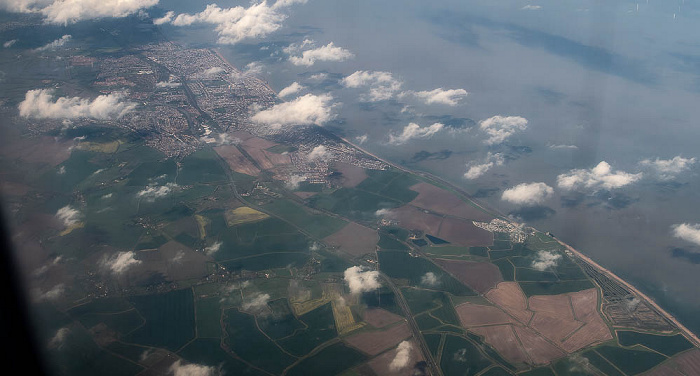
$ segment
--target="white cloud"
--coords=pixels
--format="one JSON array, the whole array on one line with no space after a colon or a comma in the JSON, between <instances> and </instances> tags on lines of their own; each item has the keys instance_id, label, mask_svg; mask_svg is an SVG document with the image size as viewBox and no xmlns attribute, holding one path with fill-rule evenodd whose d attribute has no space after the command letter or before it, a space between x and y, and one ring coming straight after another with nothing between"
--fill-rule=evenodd
<instances>
[{"instance_id":1,"label":"white cloud","mask_svg":"<svg viewBox=\"0 0 700 376\"><path fill-rule=\"evenodd\" d=\"M141 264L140 260L135 259L135 254L132 250L127 252L120 252L115 255L109 256L105 255L100 264L105 267L114 274L122 274L133 266Z\"/></svg>"},{"instance_id":2,"label":"white cloud","mask_svg":"<svg viewBox=\"0 0 700 376\"><path fill-rule=\"evenodd\" d=\"M222 245L222 241L218 241L209 246L205 247L205 251L204 249L206 255L212 255L219 251Z\"/></svg>"},{"instance_id":3,"label":"white cloud","mask_svg":"<svg viewBox=\"0 0 700 376\"><path fill-rule=\"evenodd\" d=\"M215 367L197 364L182 364L182 360L178 360L170 366L169 371L173 376L213 376L221 374L220 370Z\"/></svg>"},{"instance_id":4,"label":"white cloud","mask_svg":"<svg viewBox=\"0 0 700 376\"><path fill-rule=\"evenodd\" d=\"M167 183L164 185L150 185L145 188L137 193L136 196L140 198L143 198L148 201L151 202L155 201L156 199L164 197L171 193L173 189L178 187L178 185L174 183Z\"/></svg>"},{"instance_id":5,"label":"white cloud","mask_svg":"<svg viewBox=\"0 0 700 376\"><path fill-rule=\"evenodd\" d=\"M62 37L47 44L41 47L39 47L33 50L39 52L49 50L54 50L64 45L72 39L72 35L63 35Z\"/></svg>"},{"instance_id":6,"label":"white cloud","mask_svg":"<svg viewBox=\"0 0 700 376\"><path fill-rule=\"evenodd\" d=\"M178 82L174 82L175 77L174 76L170 76L168 80L169 81L165 81L157 82L156 85L157 88L173 88L180 87L182 83Z\"/></svg>"},{"instance_id":7,"label":"white cloud","mask_svg":"<svg viewBox=\"0 0 700 376\"><path fill-rule=\"evenodd\" d=\"M283 50L290 54L289 61L293 64L299 66L312 66L317 61L325 61L338 62L347 60L354 57L354 56L349 50L335 46L333 42L331 42L324 46L308 49L302 51L303 47L307 45L314 46L314 41L305 40L301 45L291 45ZM301 52L301 56L297 56L299 52Z\"/></svg>"},{"instance_id":8,"label":"white cloud","mask_svg":"<svg viewBox=\"0 0 700 376\"><path fill-rule=\"evenodd\" d=\"M58 329L56 333L51 339L49 342L49 347L52 348L61 348L66 340L69 334L70 334L70 330L67 326L62 328Z\"/></svg>"},{"instance_id":9,"label":"white cloud","mask_svg":"<svg viewBox=\"0 0 700 376\"><path fill-rule=\"evenodd\" d=\"M122 101L123 95L119 93L112 93L108 95L101 95L91 101L87 99L76 97L60 97L54 100L53 91L46 89L35 89L27 92L24 99L18 106L20 116L27 118L35 118L39 119L44 118L61 119L90 118L106 120L119 118L136 107L135 103Z\"/></svg>"},{"instance_id":10,"label":"white cloud","mask_svg":"<svg viewBox=\"0 0 700 376\"><path fill-rule=\"evenodd\" d=\"M7 41L3 43L3 47L5 48L9 48L13 46L17 41L18 43L18 39L14 39Z\"/></svg>"},{"instance_id":11,"label":"white cloud","mask_svg":"<svg viewBox=\"0 0 700 376\"><path fill-rule=\"evenodd\" d=\"M205 70L199 73L199 77L200 76L204 78L214 78L220 75L225 72L225 69L222 67L215 66L217 67L212 67Z\"/></svg>"},{"instance_id":12,"label":"white cloud","mask_svg":"<svg viewBox=\"0 0 700 376\"><path fill-rule=\"evenodd\" d=\"M285 183L285 185L288 189L295 190L299 188L300 183L305 181L308 179L304 176L300 175L293 175L289 177Z\"/></svg>"},{"instance_id":13,"label":"white cloud","mask_svg":"<svg viewBox=\"0 0 700 376\"><path fill-rule=\"evenodd\" d=\"M297 82L293 82L292 84L284 88L279 92L278 96L283 98L284 97L295 94L304 89L306 88Z\"/></svg>"},{"instance_id":14,"label":"white cloud","mask_svg":"<svg viewBox=\"0 0 700 376\"><path fill-rule=\"evenodd\" d=\"M402 97L411 95L422 100L427 104L442 104L450 106L455 106L469 94L465 89L448 89L438 88L430 91L417 91L419 92L412 91L404 92L399 95Z\"/></svg>"},{"instance_id":15,"label":"white cloud","mask_svg":"<svg viewBox=\"0 0 700 376\"><path fill-rule=\"evenodd\" d=\"M532 268L537 270L542 271L556 267L558 263L562 256L560 254L549 251L539 251L536 257L533 261L531 265Z\"/></svg>"},{"instance_id":16,"label":"white cloud","mask_svg":"<svg viewBox=\"0 0 700 376\"><path fill-rule=\"evenodd\" d=\"M258 293L258 294L253 295L244 301L242 305L243 310L248 311L254 312L258 312L266 308L268 303L270 299L270 294L262 294Z\"/></svg>"},{"instance_id":17,"label":"white cloud","mask_svg":"<svg viewBox=\"0 0 700 376\"><path fill-rule=\"evenodd\" d=\"M403 144L407 142L412 139L419 138L429 138L431 137L444 128L444 125L440 123L435 123L429 126L423 127L418 126L420 125L413 123L408 124L410 125L405 126L401 134L396 135L391 133L389 136L389 143L394 145L398 145Z\"/></svg>"},{"instance_id":18,"label":"white cloud","mask_svg":"<svg viewBox=\"0 0 700 376\"><path fill-rule=\"evenodd\" d=\"M175 13L172 11L168 11L163 17L157 18L152 21L156 25L160 25L172 22L173 18L175 17Z\"/></svg>"},{"instance_id":19,"label":"white cloud","mask_svg":"<svg viewBox=\"0 0 700 376\"><path fill-rule=\"evenodd\" d=\"M391 99L401 88L402 82L394 78L391 73L379 71L357 71L341 80L341 84L349 88L356 88L369 87L369 92L360 98L364 101L373 102Z\"/></svg>"},{"instance_id":20,"label":"white cloud","mask_svg":"<svg viewBox=\"0 0 700 376\"><path fill-rule=\"evenodd\" d=\"M504 159L501 153L493 153L489 152L487 156L483 162L472 162L466 165L468 168L464 175L465 178L471 180L479 178L483 175L494 166L500 166L504 164Z\"/></svg>"},{"instance_id":21,"label":"white cloud","mask_svg":"<svg viewBox=\"0 0 700 376\"><path fill-rule=\"evenodd\" d=\"M700 246L700 224L683 223L671 226L673 235L674 236L681 239L695 244Z\"/></svg>"},{"instance_id":22,"label":"white cloud","mask_svg":"<svg viewBox=\"0 0 700 376\"><path fill-rule=\"evenodd\" d=\"M394 213L389 209L385 208L383 208L376 211L375 212L375 216L385 218L389 217L388 218L392 217Z\"/></svg>"},{"instance_id":23,"label":"white cloud","mask_svg":"<svg viewBox=\"0 0 700 376\"><path fill-rule=\"evenodd\" d=\"M558 150L574 150L578 149L578 146L574 145L564 144L550 144L547 146L551 149Z\"/></svg>"},{"instance_id":24,"label":"white cloud","mask_svg":"<svg viewBox=\"0 0 700 376\"><path fill-rule=\"evenodd\" d=\"M56 24L68 24L86 20L109 17L124 17L138 12L144 9L149 8L157 4L158 0L53 0L0 0L0 8L11 12L32 13L39 13L44 16L46 22Z\"/></svg>"},{"instance_id":25,"label":"white cloud","mask_svg":"<svg viewBox=\"0 0 700 376\"><path fill-rule=\"evenodd\" d=\"M61 297L65 292L65 285L62 283L56 285L47 291L46 292L42 292L38 289L34 291L36 301L52 301L57 299Z\"/></svg>"},{"instance_id":26,"label":"white cloud","mask_svg":"<svg viewBox=\"0 0 700 376\"><path fill-rule=\"evenodd\" d=\"M480 122L480 129L488 135L488 137L484 142L488 145L493 145L501 143L518 131L522 131L527 129L528 120L519 116L505 116L497 115Z\"/></svg>"},{"instance_id":27,"label":"white cloud","mask_svg":"<svg viewBox=\"0 0 700 376\"><path fill-rule=\"evenodd\" d=\"M381 287L379 280L379 272L369 270L365 271L361 266L354 266L344 270L344 279L348 286L352 294L357 294L359 293L373 291Z\"/></svg>"},{"instance_id":28,"label":"white cloud","mask_svg":"<svg viewBox=\"0 0 700 376\"><path fill-rule=\"evenodd\" d=\"M565 174L560 174L557 178L557 184L561 189L572 190L584 189L597 190L602 189L609 190L623 187L637 181L642 178L642 173L633 174L620 171L613 171L610 165L606 161L601 161L597 166L591 169L575 169Z\"/></svg>"},{"instance_id":29,"label":"white cloud","mask_svg":"<svg viewBox=\"0 0 700 376\"><path fill-rule=\"evenodd\" d=\"M553 195L554 191L553 188L542 182L536 183L523 183L503 191L501 199L508 202L519 205L533 205L540 204Z\"/></svg>"},{"instance_id":30,"label":"white cloud","mask_svg":"<svg viewBox=\"0 0 700 376\"><path fill-rule=\"evenodd\" d=\"M542 6L536 5L531 5L529 4L524 6L520 9L525 10L541 10L542 8Z\"/></svg>"},{"instance_id":31,"label":"white cloud","mask_svg":"<svg viewBox=\"0 0 700 376\"><path fill-rule=\"evenodd\" d=\"M329 78L329 75L326 73L317 73L310 76L309 75L309 79L319 81L323 81Z\"/></svg>"},{"instance_id":32,"label":"white cloud","mask_svg":"<svg viewBox=\"0 0 700 376\"><path fill-rule=\"evenodd\" d=\"M259 62L253 62L246 64L242 72L235 72L231 74L234 79L241 79L247 77L255 76L259 76L263 73L264 69L264 65Z\"/></svg>"},{"instance_id":33,"label":"white cloud","mask_svg":"<svg viewBox=\"0 0 700 376\"><path fill-rule=\"evenodd\" d=\"M221 8L215 4L210 4L202 12L194 14L180 14L173 18L158 19L163 23L170 23L176 26L187 26L196 23L206 23L214 25L219 38L218 44L235 44L245 39L265 37L281 28L283 22L287 17L281 10L293 4L304 4L307 0L279 0L271 6L265 1L254 3L247 8L240 6L229 8Z\"/></svg>"},{"instance_id":34,"label":"white cloud","mask_svg":"<svg viewBox=\"0 0 700 376\"><path fill-rule=\"evenodd\" d=\"M69 227L74 225L78 223L80 218L81 213L77 210L69 206L64 206L57 211L56 216L63 223L65 227Z\"/></svg>"},{"instance_id":35,"label":"white cloud","mask_svg":"<svg viewBox=\"0 0 700 376\"><path fill-rule=\"evenodd\" d=\"M313 124L321 126L325 123L333 119L332 108L336 105L331 103L333 97L329 94L318 95L310 94L306 94L291 101L275 105L269 109L263 110L252 116L251 120L256 123L269 125L275 128L292 125L311 125Z\"/></svg>"},{"instance_id":36,"label":"white cloud","mask_svg":"<svg viewBox=\"0 0 700 376\"><path fill-rule=\"evenodd\" d=\"M334 155L323 145L318 145L311 150L307 156L307 161L328 161Z\"/></svg>"},{"instance_id":37,"label":"white cloud","mask_svg":"<svg viewBox=\"0 0 700 376\"><path fill-rule=\"evenodd\" d=\"M441 283L440 282L437 276L432 272L427 272L426 274L421 277L421 284L425 286L431 287L435 287L439 285Z\"/></svg>"},{"instance_id":38,"label":"white cloud","mask_svg":"<svg viewBox=\"0 0 700 376\"><path fill-rule=\"evenodd\" d=\"M369 137L368 134L363 134L363 135L355 137L355 141L356 140L358 144L362 145L363 144L367 141Z\"/></svg>"},{"instance_id":39,"label":"white cloud","mask_svg":"<svg viewBox=\"0 0 700 376\"><path fill-rule=\"evenodd\" d=\"M409 365L411 360L411 356L412 346L409 341L402 341L398 346L396 355L389 365L390 370L394 372L403 369Z\"/></svg>"},{"instance_id":40,"label":"white cloud","mask_svg":"<svg viewBox=\"0 0 700 376\"><path fill-rule=\"evenodd\" d=\"M668 160L664 160L657 158L655 160L647 159L641 161L640 165L649 169L656 176L661 180L666 181L672 180L682 173L691 169L696 162L696 158L684 158L680 156L677 156Z\"/></svg>"}]
</instances>

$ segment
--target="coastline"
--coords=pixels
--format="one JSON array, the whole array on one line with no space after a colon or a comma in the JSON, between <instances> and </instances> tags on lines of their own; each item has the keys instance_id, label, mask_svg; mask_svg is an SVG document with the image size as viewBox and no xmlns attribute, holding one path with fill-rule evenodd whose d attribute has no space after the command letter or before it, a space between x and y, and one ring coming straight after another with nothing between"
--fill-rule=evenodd
<instances>
[{"instance_id":1,"label":"coastline","mask_svg":"<svg viewBox=\"0 0 700 376\"><path fill-rule=\"evenodd\" d=\"M677 319L656 303L653 299L642 292L628 282L624 280L611 271L603 267L589 257L575 249L558 238L553 238L578 258L590 265L608 277L614 280L627 288L654 308L660 314L675 325L682 335L697 347L700 347L700 338ZM485 212L499 216L508 219L503 215L493 208L488 208L471 198L469 194L460 188L449 182L435 175L425 172L413 171L407 168L397 165L370 152L350 141L345 137L338 136L341 140L364 153L393 167L402 171L421 176L435 181L446 186L467 198L469 202ZM219 49L212 49L217 56L230 66L236 69L221 53ZM266 81L262 81L267 88L276 94Z\"/></svg>"},{"instance_id":2,"label":"coastline","mask_svg":"<svg viewBox=\"0 0 700 376\"><path fill-rule=\"evenodd\" d=\"M656 303L653 299L642 292L628 282L624 280L611 271L603 267L589 257L575 249L558 238L553 238L578 258L590 265L608 277L627 288L655 309L661 315L675 325L682 335L697 347L700 347L700 338L672 315ZM418 172L397 165L373 154L351 142L347 138L339 137L345 142L363 152L393 167L403 171L422 176L428 177L448 186L467 197L469 201L481 209L488 212L503 216L495 210L487 208L470 198L466 192L441 178L428 173Z\"/></svg>"}]
</instances>

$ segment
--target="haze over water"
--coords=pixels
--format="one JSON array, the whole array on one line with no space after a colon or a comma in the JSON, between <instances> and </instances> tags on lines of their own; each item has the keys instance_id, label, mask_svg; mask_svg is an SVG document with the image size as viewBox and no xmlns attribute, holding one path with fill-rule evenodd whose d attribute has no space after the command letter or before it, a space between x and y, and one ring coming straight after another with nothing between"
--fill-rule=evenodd
<instances>
[{"instance_id":1,"label":"haze over water","mask_svg":"<svg viewBox=\"0 0 700 376\"><path fill-rule=\"evenodd\" d=\"M331 2L314 0L292 8L283 29L263 40L219 47L226 57L239 68L256 61L264 65L262 76L277 91L296 81L318 94L330 92L341 105L335 108L337 120L328 127L349 137L368 134L364 148L397 163L410 162L416 153L449 150L449 158L405 164L439 175L477 195L479 200L505 214L516 214L538 229L551 232L654 297L660 303L696 333L700 333L700 293L700 247L672 236L672 224L700 222L700 166L696 165L670 182L654 178L638 164L642 159L700 158L700 105L700 11L696 1L663 1L634 1L446 1L434 6L423 1L357 1ZM425 105L409 98L363 104L359 98L363 91L344 88L337 81L358 70L386 71L403 81L403 90L465 89L471 94L457 106ZM647 173L640 181L609 192L567 192L557 187L557 176L573 169L590 169L605 160L616 170ZM318 62L310 67L293 66L281 48L308 38L322 45L332 42L351 51L356 57L343 62ZM485 146L477 122L495 115L523 116L529 120L528 129L511 137L501 146ZM525 212L500 199L503 189L527 182L543 182L555 188L555 194L540 207ZM400 146L387 145L388 133L398 133L411 121L425 127L437 121L461 129L457 132L441 131L430 139L412 140ZM186 43L215 46L216 35L209 25L184 29L164 25L163 30L169 38ZM484 160L489 151L505 153L506 161L476 180L464 180L467 162ZM162 1L161 8L190 13L201 11L207 3L182 3ZM326 71L330 78L323 82L311 81L310 74ZM231 2L218 2L222 8L239 4ZM408 104L411 111L400 111Z\"/></svg>"}]
</instances>

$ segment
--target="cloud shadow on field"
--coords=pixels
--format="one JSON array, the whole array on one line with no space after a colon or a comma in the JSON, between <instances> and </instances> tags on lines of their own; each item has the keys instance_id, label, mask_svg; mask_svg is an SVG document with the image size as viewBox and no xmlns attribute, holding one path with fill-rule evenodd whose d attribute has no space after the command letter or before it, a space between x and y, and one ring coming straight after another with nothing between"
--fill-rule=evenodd
<instances>
[{"instance_id":1,"label":"cloud shadow on field","mask_svg":"<svg viewBox=\"0 0 700 376\"><path fill-rule=\"evenodd\" d=\"M485 198L493 196L495 194L501 190L498 188L479 188L472 196L472 197L477 198Z\"/></svg>"},{"instance_id":2,"label":"cloud shadow on field","mask_svg":"<svg viewBox=\"0 0 700 376\"><path fill-rule=\"evenodd\" d=\"M534 206L524 207L510 212L509 215L519 218L526 222L536 221L548 218L557 213L554 209L542 205L538 205Z\"/></svg>"}]
</instances>

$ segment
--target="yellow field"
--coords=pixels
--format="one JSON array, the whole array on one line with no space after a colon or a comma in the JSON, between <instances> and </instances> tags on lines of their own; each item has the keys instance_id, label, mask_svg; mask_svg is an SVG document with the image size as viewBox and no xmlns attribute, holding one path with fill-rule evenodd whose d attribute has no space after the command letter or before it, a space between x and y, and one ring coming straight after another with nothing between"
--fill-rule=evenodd
<instances>
[{"instance_id":1,"label":"yellow field","mask_svg":"<svg viewBox=\"0 0 700 376\"><path fill-rule=\"evenodd\" d=\"M83 222L78 222L68 227L59 234L60 236L64 236L70 233L74 230L77 229L85 227Z\"/></svg>"},{"instance_id":2,"label":"yellow field","mask_svg":"<svg viewBox=\"0 0 700 376\"><path fill-rule=\"evenodd\" d=\"M210 223L209 219L203 216L200 215L196 215L194 216L198 224L200 236L200 239L205 239L206 237L206 226Z\"/></svg>"},{"instance_id":3,"label":"yellow field","mask_svg":"<svg viewBox=\"0 0 700 376\"><path fill-rule=\"evenodd\" d=\"M249 207L244 206L231 210L225 211L225 216L227 224L230 227L245 223L256 222L270 217L266 214L256 210Z\"/></svg>"},{"instance_id":4,"label":"yellow field","mask_svg":"<svg viewBox=\"0 0 700 376\"><path fill-rule=\"evenodd\" d=\"M82 150L87 150L96 152L109 153L113 153L117 151L122 142L118 140L106 143L82 142L77 147Z\"/></svg>"},{"instance_id":5,"label":"yellow field","mask_svg":"<svg viewBox=\"0 0 700 376\"><path fill-rule=\"evenodd\" d=\"M328 297L332 303L333 314L336 327L339 335L344 335L362 327L366 324L362 322L356 322L352 313L350 306L354 303L356 304L357 297L350 296L347 300L342 297L342 286L335 284L324 285L324 296Z\"/></svg>"},{"instance_id":6,"label":"yellow field","mask_svg":"<svg viewBox=\"0 0 700 376\"><path fill-rule=\"evenodd\" d=\"M354 318L351 311L350 306L346 304L338 299L337 299L332 302L333 313L336 326L339 335L344 335L353 331L357 329L361 328L366 324L363 322L357 323Z\"/></svg>"}]
</instances>

